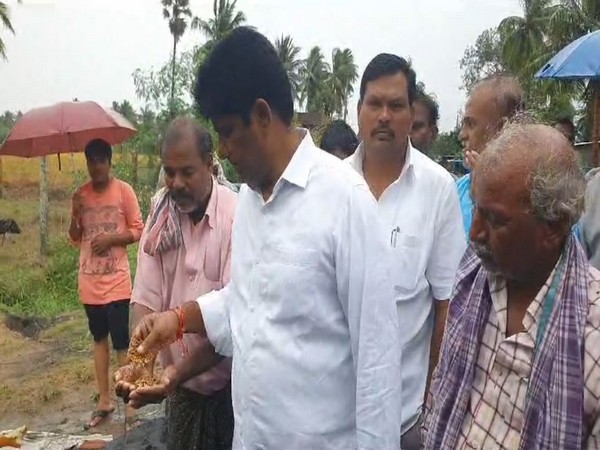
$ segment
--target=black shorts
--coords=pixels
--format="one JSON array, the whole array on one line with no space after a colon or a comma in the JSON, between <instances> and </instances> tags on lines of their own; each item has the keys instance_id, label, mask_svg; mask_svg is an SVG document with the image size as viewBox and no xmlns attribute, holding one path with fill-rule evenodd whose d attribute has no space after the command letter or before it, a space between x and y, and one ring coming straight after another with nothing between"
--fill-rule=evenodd
<instances>
[{"instance_id":1,"label":"black shorts","mask_svg":"<svg viewBox=\"0 0 600 450\"><path fill-rule=\"evenodd\" d=\"M99 342L105 339L110 334L114 350L118 351L127 350L129 346L129 307L130 299L111 302L105 305L84 305L88 320L89 329L95 342Z\"/></svg>"}]
</instances>

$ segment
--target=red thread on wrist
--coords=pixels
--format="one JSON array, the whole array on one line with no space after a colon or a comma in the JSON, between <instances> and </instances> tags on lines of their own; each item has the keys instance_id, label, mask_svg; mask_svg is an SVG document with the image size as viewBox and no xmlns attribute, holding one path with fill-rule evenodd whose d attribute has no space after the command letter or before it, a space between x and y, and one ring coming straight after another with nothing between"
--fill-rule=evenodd
<instances>
[{"instance_id":1,"label":"red thread on wrist","mask_svg":"<svg viewBox=\"0 0 600 450\"><path fill-rule=\"evenodd\" d=\"M177 306L174 311L178 319L178 328L176 338L180 344L182 351L182 357L184 358L187 356L188 352L187 346L184 341L183 338L185 331L185 312L183 308Z\"/></svg>"}]
</instances>

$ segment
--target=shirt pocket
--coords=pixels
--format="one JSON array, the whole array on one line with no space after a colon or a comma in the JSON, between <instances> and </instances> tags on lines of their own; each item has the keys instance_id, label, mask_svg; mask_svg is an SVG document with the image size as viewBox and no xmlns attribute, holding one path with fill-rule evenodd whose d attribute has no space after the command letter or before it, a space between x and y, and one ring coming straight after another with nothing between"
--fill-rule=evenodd
<instances>
[{"instance_id":1,"label":"shirt pocket","mask_svg":"<svg viewBox=\"0 0 600 450\"><path fill-rule=\"evenodd\" d=\"M308 248L295 248L283 246L277 246L272 248L273 260L275 263L287 266L308 268L316 266L318 263L318 253L316 250Z\"/></svg>"},{"instance_id":2,"label":"shirt pocket","mask_svg":"<svg viewBox=\"0 0 600 450\"><path fill-rule=\"evenodd\" d=\"M294 248L277 246L271 249L269 253L270 258L265 271L261 273L259 295L270 304L269 313L270 318L278 322L296 321L300 323L313 315L316 299L324 294L315 291L321 286L318 279L319 253L315 250L307 248ZM268 273L268 280L265 278Z\"/></svg>"},{"instance_id":3,"label":"shirt pocket","mask_svg":"<svg viewBox=\"0 0 600 450\"><path fill-rule=\"evenodd\" d=\"M394 290L397 301L403 301L412 299L420 279L422 270L421 257L422 250L420 238L414 235L400 235L396 247L392 247L392 272Z\"/></svg>"}]
</instances>

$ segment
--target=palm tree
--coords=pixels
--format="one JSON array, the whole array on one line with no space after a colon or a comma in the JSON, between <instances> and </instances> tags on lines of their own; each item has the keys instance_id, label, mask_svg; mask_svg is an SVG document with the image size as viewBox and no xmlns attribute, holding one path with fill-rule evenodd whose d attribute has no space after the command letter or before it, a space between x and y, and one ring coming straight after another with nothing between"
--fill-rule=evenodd
<instances>
[{"instance_id":1,"label":"palm tree","mask_svg":"<svg viewBox=\"0 0 600 450\"><path fill-rule=\"evenodd\" d=\"M300 94L302 71L304 67L304 61L299 58L300 48L295 45L291 36L287 35L287 36L282 35L281 37L277 38L274 45L286 71L291 84L294 100L300 100Z\"/></svg>"},{"instance_id":2,"label":"palm tree","mask_svg":"<svg viewBox=\"0 0 600 450\"><path fill-rule=\"evenodd\" d=\"M189 0L161 0L163 8L163 16L168 22L170 31L173 37L172 71L171 84L171 106L170 110L172 110L175 92L175 75L176 65L177 45L187 29L188 24L186 19L190 19L192 15L189 5Z\"/></svg>"},{"instance_id":3,"label":"palm tree","mask_svg":"<svg viewBox=\"0 0 600 450\"><path fill-rule=\"evenodd\" d=\"M561 0L553 10L548 26L548 31L552 41L554 49L558 51L572 41L590 32L597 30L600 26L600 2L597 0Z\"/></svg>"},{"instance_id":4,"label":"palm tree","mask_svg":"<svg viewBox=\"0 0 600 450\"><path fill-rule=\"evenodd\" d=\"M246 20L245 14L241 11L236 11L236 6L237 0L213 0L213 17L206 21L195 17L192 22L192 28L200 30L208 40L204 46L205 53L209 52L219 41L236 28L245 24Z\"/></svg>"},{"instance_id":5,"label":"palm tree","mask_svg":"<svg viewBox=\"0 0 600 450\"><path fill-rule=\"evenodd\" d=\"M600 2L596 0L561 0L554 9L548 25L548 29L553 51L557 51L582 36L600 28ZM574 98L578 100L582 106L580 110L581 117L579 127L582 139L592 139L591 132L591 124L593 120L593 112L595 93L592 84L587 84L582 81L572 81L568 83Z\"/></svg>"},{"instance_id":6,"label":"palm tree","mask_svg":"<svg viewBox=\"0 0 600 450\"><path fill-rule=\"evenodd\" d=\"M315 45L310 51L302 71L301 98L301 103L305 103L307 112L326 112L325 109L331 109L329 102L331 92L328 92L328 80L330 72L329 64L325 61L321 48Z\"/></svg>"},{"instance_id":7,"label":"palm tree","mask_svg":"<svg viewBox=\"0 0 600 450\"><path fill-rule=\"evenodd\" d=\"M498 27L501 43L501 55L506 67L517 75L526 92L526 101L530 108L543 116L545 112L560 110L565 102L565 97L572 97L576 95L576 86L573 84L539 80L535 79L533 75L541 66L553 56L557 49L550 32L550 24L555 21L560 5L554 0L522 0L523 17L514 16L504 19Z\"/></svg>"},{"instance_id":8,"label":"palm tree","mask_svg":"<svg viewBox=\"0 0 600 450\"><path fill-rule=\"evenodd\" d=\"M4 2L0 1L0 23L14 35L15 32L10 19L9 9L8 5ZM3 60L7 60L6 52L6 48L4 42L0 37L0 56ZM18 3L21 3L21 0L18 0Z\"/></svg>"},{"instance_id":9,"label":"palm tree","mask_svg":"<svg viewBox=\"0 0 600 450\"><path fill-rule=\"evenodd\" d=\"M505 18L500 24L498 28L502 41L502 58L508 65L510 69L528 79L539 67L539 61L548 59L552 53L548 45L547 32L547 26L553 11L553 0L521 0L523 8L523 16L513 16Z\"/></svg>"},{"instance_id":10,"label":"palm tree","mask_svg":"<svg viewBox=\"0 0 600 450\"><path fill-rule=\"evenodd\" d=\"M112 101L112 109L120 114L134 125L137 125L138 121L138 117L135 110L131 104L128 100L124 100L124 101L120 103L116 101Z\"/></svg>"},{"instance_id":11,"label":"palm tree","mask_svg":"<svg viewBox=\"0 0 600 450\"><path fill-rule=\"evenodd\" d=\"M354 90L353 85L358 78L357 66L354 62L353 52L349 48L342 50L336 47L332 54L332 67L331 76L329 81L332 90L334 105L334 111L346 121L348 112L348 103L349 97L353 94Z\"/></svg>"}]
</instances>

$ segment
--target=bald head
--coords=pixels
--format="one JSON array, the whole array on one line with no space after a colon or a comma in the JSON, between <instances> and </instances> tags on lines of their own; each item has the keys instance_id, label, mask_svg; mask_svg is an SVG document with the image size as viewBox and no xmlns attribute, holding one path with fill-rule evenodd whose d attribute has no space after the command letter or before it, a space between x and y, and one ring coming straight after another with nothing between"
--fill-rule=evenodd
<instances>
[{"instance_id":1,"label":"bald head","mask_svg":"<svg viewBox=\"0 0 600 450\"><path fill-rule=\"evenodd\" d=\"M524 91L519 82L515 77L508 75L495 75L482 80L473 86L470 93L470 98L484 91L493 102L499 119L511 119L516 115L525 109Z\"/></svg>"},{"instance_id":2,"label":"bald head","mask_svg":"<svg viewBox=\"0 0 600 450\"><path fill-rule=\"evenodd\" d=\"M193 118L185 116L181 116L174 119L169 125L165 133L163 141L162 150L163 154L168 149L179 145L182 141L187 140L192 146L196 148L203 160L212 159L213 149L213 144L212 139L207 130L203 127Z\"/></svg>"},{"instance_id":3,"label":"bald head","mask_svg":"<svg viewBox=\"0 0 600 450\"><path fill-rule=\"evenodd\" d=\"M570 226L578 221L583 209L585 182L572 146L562 133L552 127L536 124L510 124L505 127L496 138L491 141L482 154L473 177L492 178L505 185L507 190L519 190L525 202L529 203L533 213L539 220L548 223L567 221Z\"/></svg>"},{"instance_id":4,"label":"bald head","mask_svg":"<svg viewBox=\"0 0 600 450\"><path fill-rule=\"evenodd\" d=\"M462 125L459 136L463 145L467 165L471 170L474 162L473 155L481 153L489 142L502 128L505 124L524 111L524 93L517 79L507 75L496 75L479 82L471 89L464 113Z\"/></svg>"}]
</instances>

